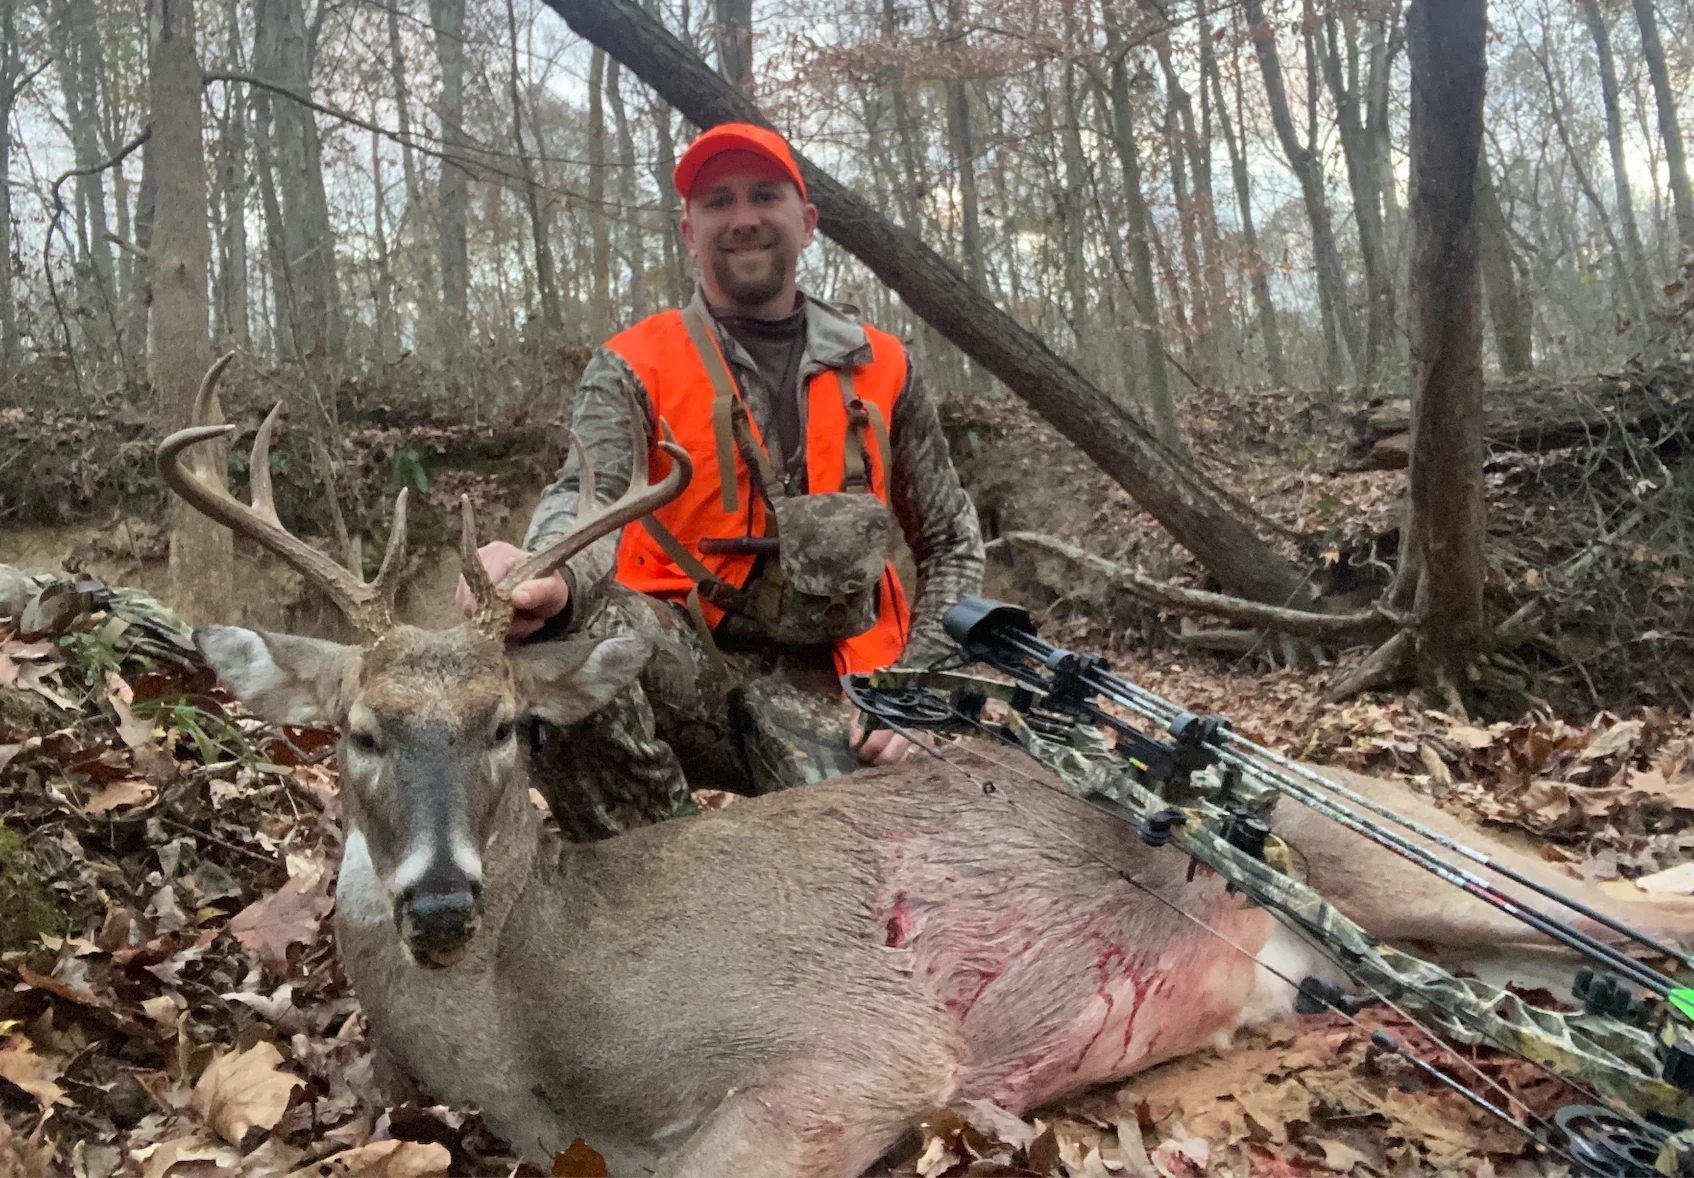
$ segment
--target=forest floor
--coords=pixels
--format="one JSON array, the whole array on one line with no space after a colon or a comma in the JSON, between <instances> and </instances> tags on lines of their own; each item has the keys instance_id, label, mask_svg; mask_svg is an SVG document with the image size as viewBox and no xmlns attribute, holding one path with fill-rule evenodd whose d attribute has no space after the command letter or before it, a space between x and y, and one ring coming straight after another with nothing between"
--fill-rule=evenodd
<instances>
[{"instance_id":1,"label":"forest floor","mask_svg":"<svg viewBox=\"0 0 1694 1178\"><path fill-rule=\"evenodd\" d=\"M361 1017L336 960L331 919L341 832L336 776L324 733L262 727L217 687L169 615L144 594L61 580L0 629L0 1172L89 1176L510 1174L522 1167L469 1109L384 1106L372 1082ZM1636 896L1694 889L1682 865L1694 850L1694 723L1689 723L1690 643L1686 498L1672 474L1681 446L1618 439L1578 452L1495 455L1490 467L1492 606L1502 612L1555 585L1547 640L1513 653L1542 705L1489 722L1435 712L1416 693L1326 703L1323 686L1360 651L1338 652L1317 667L1276 666L1264 651L1229 658L1185 649L1177 622L1040 553L995 547L988 589L1031 605L1057 641L1109 651L1117 672L1198 712L1222 711L1247 735L1287 754L1397 778L1584 879ZM1018 1119L988 1107L940 1112L887 1166L907 1175L1269 1175L1559 1172L1530 1159L1522 1136L1369 1049L1367 1032L1335 1016L1314 1014L1241 1035L1230 1052L1202 1052ZM1374 594L1394 554L1403 472L1333 473L1346 422L1333 397L1233 392L1190 397L1186 425L1208 469L1260 513L1287 556L1307 562L1337 598ZM956 456L992 535L1039 530L1190 585L1204 579L1098 470L1012 402L990 401L946 413ZM431 421L366 423L351 431L362 490L342 501L378 503L416 473L390 459L399 446L428 462L431 488L471 488L497 510L558 455L511 455L492 427ZM83 460L67 434L56 451L81 466L88 512L114 510L108 471L145 484L146 430L132 421L112 430L112 455ZM1481 1048L1463 1055L1541 1112L1571 1097L1527 1065ZM497 452L509 469L447 468L452 448ZM557 1174L594 1174L594 1158L579 1150L552 1167ZM1391 1017L1365 1011L1362 1023L1419 1041ZM1601 556L1560 579L1601 538ZM1427 1044L1439 1067L1464 1067Z\"/></svg>"},{"instance_id":2,"label":"forest floor","mask_svg":"<svg viewBox=\"0 0 1694 1178\"><path fill-rule=\"evenodd\" d=\"M337 782L326 733L260 726L217 686L170 618L149 597L61 581L0 630L0 813L6 832L0 846L0 1097L0 1173L143 1176L512 1174L526 1170L468 1108L385 1106L372 1083L361 1014L335 959L331 914L341 835ZM939 1112L890 1167L903 1174L1088 1175L1542 1173L1519 1134L1370 1049L1367 1030L1382 1026L1408 1044L1420 1037L1396 1017L1366 1010L1361 1027L1332 1015L1294 1017L1240 1036L1231 1051L1199 1053L1019 1119L988 1106ZM1694 849L1694 724L1663 712L1471 726L1403 701L1325 704L1305 674L1222 671L1165 656L1128 661L1121 668L1149 688L1203 710L1224 709L1247 734L1291 754L1408 778L1464 814L1522 828L1549 859L1609 888L1694 890L1685 873L1662 873ZM1527 1063L1470 1047L1463 1056L1544 1114L1572 1097ZM552 1167L555 1174L595 1174L594 1159L581 1151ZM1423 1054L1462 1074L1463 1065L1426 1043Z\"/></svg>"}]
</instances>

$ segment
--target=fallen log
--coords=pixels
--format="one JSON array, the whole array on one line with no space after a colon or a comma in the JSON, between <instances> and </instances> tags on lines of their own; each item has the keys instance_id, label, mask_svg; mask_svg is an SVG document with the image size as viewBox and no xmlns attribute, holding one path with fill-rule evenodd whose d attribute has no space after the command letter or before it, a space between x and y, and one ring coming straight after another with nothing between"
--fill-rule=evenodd
<instances>
[{"instance_id":1,"label":"fallen log","mask_svg":"<svg viewBox=\"0 0 1694 1178\"><path fill-rule=\"evenodd\" d=\"M1694 372L1684 365L1667 364L1642 372L1599 375L1558 382L1520 380L1490 384L1484 392L1484 440L1489 449L1541 452L1603 440L1619 429L1656 441L1694 410ZM1405 397L1385 399L1352 416L1352 435L1337 468L1342 472L1406 468L1410 445L1410 401Z\"/></svg>"}]
</instances>

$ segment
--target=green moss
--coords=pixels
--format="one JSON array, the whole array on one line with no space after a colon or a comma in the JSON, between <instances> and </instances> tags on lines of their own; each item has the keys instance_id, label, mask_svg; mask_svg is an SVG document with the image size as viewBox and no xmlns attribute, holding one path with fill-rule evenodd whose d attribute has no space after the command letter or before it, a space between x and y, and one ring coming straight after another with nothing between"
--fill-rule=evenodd
<instances>
[{"instance_id":1,"label":"green moss","mask_svg":"<svg viewBox=\"0 0 1694 1178\"><path fill-rule=\"evenodd\" d=\"M27 947L42 934L63 935L69 931L70 915L61 908L21 834L8 826L0 825L0 952Z\"/></svg>"}]
</instances>

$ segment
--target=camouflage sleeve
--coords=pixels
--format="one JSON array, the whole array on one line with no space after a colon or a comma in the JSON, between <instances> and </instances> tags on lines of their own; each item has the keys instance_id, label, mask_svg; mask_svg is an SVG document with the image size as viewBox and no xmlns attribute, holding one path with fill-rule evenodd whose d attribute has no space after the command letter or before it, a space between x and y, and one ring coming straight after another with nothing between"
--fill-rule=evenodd
<instances>
[{"instance_id":1,"label":"camouflage sleeve","mask_svg":"<svg viewBox=\"0 0 1694 1178\"><path fill-rule=\"evenodd\" d=\"M913 666L925 666L954 647L942 629L942 615L963 597L979 593L983 574L984 552L976 512L951 461L947 441L921 375L913 368L893 411L889 436L893 454L889 500L916 562L917 580L910 635L901 662Z\"/></svg>"},{"instance_id":2,"label":"camouflage sleeve","mask_svg":"<svg viewBox=\"0 0 1694 1178\"><path fill-rule=\"evenodd\" d=\"M594 474L596 500L602 504L612 502L628 488L633 464L631 418L632 406L639 404L646 418L643 434L652 433L651 400L628 364L615 353L600 347L591 358L581 378L572 409L572 431L589 456ZM562 570L571 593L566 611L546 627L546 637L570 628L602 594L615 572L618 532L601 538L572 558ZM545 489L533 512L523 546L533 552L567 532L576 520L582 454L573 445L555 481Z\"/></svg>"}]
</instances>

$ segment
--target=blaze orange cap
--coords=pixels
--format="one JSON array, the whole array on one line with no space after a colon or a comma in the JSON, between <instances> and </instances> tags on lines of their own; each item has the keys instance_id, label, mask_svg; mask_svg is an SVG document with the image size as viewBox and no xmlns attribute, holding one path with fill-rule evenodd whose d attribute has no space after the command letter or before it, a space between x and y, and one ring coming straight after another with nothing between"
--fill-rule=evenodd
<instances>
[{"instance_id":1,"label":"blaze orange cap","mask_svg":"<svg viewBox=\"0 0 1694 1178\"><path fill-rule=\"evenodd\" d=\"M673 173L673 184L685 201L703 166L713 157L726 151L741 150L762 156L780 168L796 185L803 201L808 199L806 186L787 142L774 131L749 123L723 123L710 128L697 137L684 152Z\"/></svg>"}]
</instances>

